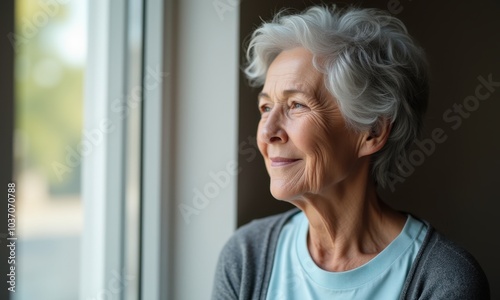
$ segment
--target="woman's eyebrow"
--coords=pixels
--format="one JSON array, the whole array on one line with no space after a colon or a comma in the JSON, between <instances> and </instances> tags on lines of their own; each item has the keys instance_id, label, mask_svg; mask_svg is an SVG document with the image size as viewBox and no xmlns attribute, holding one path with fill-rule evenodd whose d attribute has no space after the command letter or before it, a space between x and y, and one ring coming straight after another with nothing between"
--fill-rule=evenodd
<instances>
[{"instance_id":1,"label":"woman's eyebrow","mask_svg":"<svg viewBox=\"0 0 500 300\"><path fill-rule=\"evenodd\" d=\"M285 96L289 96L295 94L301 94L307 97L309 97L314 96L309 93L301 90L295 89L288 89L286 90L285 90L281 93ZM263 92L260 92L258 95L258 99L263 98L271 99L270 98L270 97L267 93Z\"/></svg>"},{"instance_id":2,"label":"woman's eyebrow","mask_svg":"<svg viewBox=\"0 0 500 300\"><path fill-rule=\"evenodd\" d=\"M302 90L296 89L288 89L283 91L283 95L288 96L296 94L300 94L304 96L309 97L314 96L308 92Z\"/></svg>"},{"instance_id":3,"label":"woman's eyebrow","mask_svg":"<svg viewBox=\"0 0 500 300\"><path fill-rule=\"evenodd\" d=\"M264 92L260 92L258 95L257 99L258 97L258 99L263 98L268 98L268 99L270 98L268 94Z\"/></svg>"}]
</instances>

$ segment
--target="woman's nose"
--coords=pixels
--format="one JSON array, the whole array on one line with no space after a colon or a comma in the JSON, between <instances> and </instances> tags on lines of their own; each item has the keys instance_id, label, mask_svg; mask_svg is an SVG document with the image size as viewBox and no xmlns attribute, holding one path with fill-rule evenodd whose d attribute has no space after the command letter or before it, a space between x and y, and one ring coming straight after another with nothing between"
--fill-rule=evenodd
<instances>
[{"instance_id":1,"label":"woman's nose","mask_svg":"<svg viewBox=\"0 0 500 300\"><path fill-rule=\"evenodd\" d=\"M262 125L260 132L260 136L263 141L269 144L274 143L286 143L288 140L288 136L284 128L283 123L284 119L279 107L275 107L270 111L268 116Z\"/></svg>"}]
</instances>

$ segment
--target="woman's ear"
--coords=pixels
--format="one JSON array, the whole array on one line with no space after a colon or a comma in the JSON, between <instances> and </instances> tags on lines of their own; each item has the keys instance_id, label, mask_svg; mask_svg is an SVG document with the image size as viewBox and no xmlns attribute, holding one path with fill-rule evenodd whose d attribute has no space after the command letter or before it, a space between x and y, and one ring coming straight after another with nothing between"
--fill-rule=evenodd
<instances>
[{"instance_id":1,"label":"woman's ear","mask_svg":"<svg viewBox=\"0 0 500 300\"><path fill-rule=\"evenodd\" d=\"M377 152L382 149L386 142L390 134L391 126L390 122L386 119L382 119L372 128L367 132L363 135L362 140L361 146L359 149L358 157L368 156L373 154Z\"/></svg>"}]
</instances>

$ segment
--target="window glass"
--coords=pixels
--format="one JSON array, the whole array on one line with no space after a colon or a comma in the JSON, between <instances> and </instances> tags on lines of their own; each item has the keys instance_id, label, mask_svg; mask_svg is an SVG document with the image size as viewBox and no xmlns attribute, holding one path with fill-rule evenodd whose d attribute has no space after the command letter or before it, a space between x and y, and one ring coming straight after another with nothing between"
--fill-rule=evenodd
<instances>
[{"instance_id":1,"label":"window glass","mask_svg":"<svg viewBox=\"0 0 500 300\"><path fill-rule=\"evenodd\" d=\"M46 1L16 0L16 29L14 37L15 59L15 126L14 163L17 186L17 218L18 248L16 293L11 294L15 300L32 299L78 299L79 289L80 240L83 216L80 194L81 164L82 151L86 150L81 147L83 110L83 90L86 59L87 1L50 0Z\"/></svg>"}]
</instances>

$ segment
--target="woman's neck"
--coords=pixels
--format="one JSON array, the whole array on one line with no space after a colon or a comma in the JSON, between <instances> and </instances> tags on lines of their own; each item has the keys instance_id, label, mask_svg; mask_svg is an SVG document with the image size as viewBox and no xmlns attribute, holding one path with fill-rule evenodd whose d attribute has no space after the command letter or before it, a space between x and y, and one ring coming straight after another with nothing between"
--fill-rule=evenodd
<instances>
[{"instance_id":1,"label":"woman's neck","mask_svg":"<svg viewBox=\"0 0 500 300\"><path fill-rule=\"evenodd\" d=\"M309 221L309 230L307 240L309 252L317 265L321 268L328 271L344 271L356 268L366 263L383 250L401 231L404 226L406 219L404 215L394 210L381 201L377 196L376 187L368 173L368 166L361 172L354 172L359 175L355 178L348 178L340 184L336 184L320 194L313 195L309 194L305 195L294 203L303 210Z\"/></svg>"}]
</instances>

